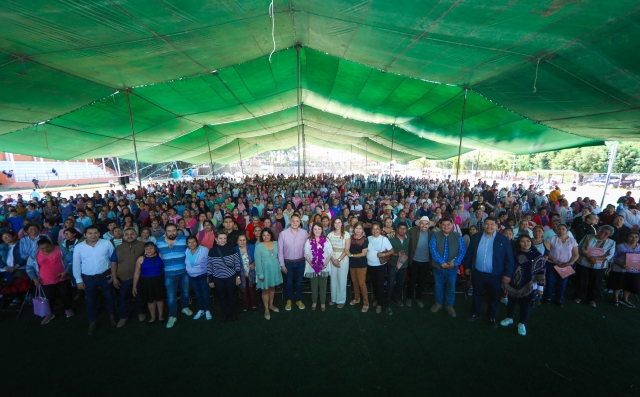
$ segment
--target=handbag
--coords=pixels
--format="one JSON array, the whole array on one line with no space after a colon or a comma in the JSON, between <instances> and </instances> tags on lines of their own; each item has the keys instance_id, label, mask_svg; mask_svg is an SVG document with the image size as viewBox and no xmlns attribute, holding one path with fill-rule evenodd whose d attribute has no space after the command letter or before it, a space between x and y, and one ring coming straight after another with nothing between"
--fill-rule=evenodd
<instances>
[{"instance_id":1,"label":"handbag","mask_svg":"<svg viewBox=\"0 0 640 397\"><path fill-rule=\"evenodd\" d=\"M36 289L36 295L32 301L34 309L34 315L41 317L45 317L51 313L50 304L44 293L42 288L39 284Z\"/></svg>"}]
</instances>

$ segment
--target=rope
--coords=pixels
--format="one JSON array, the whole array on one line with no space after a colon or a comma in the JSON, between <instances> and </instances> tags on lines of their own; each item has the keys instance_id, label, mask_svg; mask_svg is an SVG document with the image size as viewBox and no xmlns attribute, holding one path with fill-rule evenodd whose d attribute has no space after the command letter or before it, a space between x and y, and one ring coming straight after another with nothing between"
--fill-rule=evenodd
<instances>
[{"instance_id":1,"label":"rope","mask_svg":"<svg viewBox=\"0 0 640 397\"><path fill-rule=\"evenodd\" d=\"M533 92L536 93L537 89L536 86L538 74L538 69L541 58L538 58L537 63L534 82L533 88Z\"/></svg>"},{"instance_id":2,"label":"rope","mask_svg":"<svg viewBox=\"0 0 640 397\"><path fill-rule=\"evenodd\" d=\"M273 49L270 54L269 57L269 61L271 64L271 58L276 49L275 34L275 22L274 7L273 0L272 0L269 7L269 15L271 16L272 22L272 33Z\"/></svg>"}]
</instances>

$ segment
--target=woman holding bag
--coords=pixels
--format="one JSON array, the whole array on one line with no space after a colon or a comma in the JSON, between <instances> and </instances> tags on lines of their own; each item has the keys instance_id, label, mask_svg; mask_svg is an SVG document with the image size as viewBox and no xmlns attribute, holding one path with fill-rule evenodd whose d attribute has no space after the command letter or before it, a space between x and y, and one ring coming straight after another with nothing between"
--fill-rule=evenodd
<instances>
[{"instance_id":1,"label":"woman holding bag","mask_svg":"<svg viewBox=\"0 0 640 397\"><path fill-rule=\"evenodd\" d=\"M27 268L27 273L36 286L41 286L45 296L48 300L50 306L51 312L42 319L41 324L43 325L48 324L55 316L52 309L58 296L62 299L64 311L67 318L72 317L74 314L71 308L71 285L69 277L72 266L71 262L65 265L62 252L59 247L55 247L47 238L42 238L37 242L38 248L35 264L31 260Z\"/></svg>"},{"instance_id":2,"label":"woman holding bag","mask_svg":"<svg viewBox=\"0 0 640 397\"><path fill-rule=\"evenodd\" d=\"M319 291L321 310L325 311L327 279L331 271L329 264L331 262L333 251L331 243L327 240L324 234L322 225L318 223L313 223L309 239L305 242L304 255L306 262L304 277L310 278L312 293L312 305L311 310L315 310L317 305Z\"/></svg>"}]
</instances>

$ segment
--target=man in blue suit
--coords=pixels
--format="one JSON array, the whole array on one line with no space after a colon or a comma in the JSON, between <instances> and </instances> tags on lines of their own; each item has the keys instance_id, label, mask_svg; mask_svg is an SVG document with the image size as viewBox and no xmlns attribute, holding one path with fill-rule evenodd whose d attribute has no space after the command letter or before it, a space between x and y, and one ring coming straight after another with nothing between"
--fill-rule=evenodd
<instances>
[{"instance_id":1,"label":"man in blue suit","mask_svg":"<svg viewBox=\"0 0 640 397\"><path fill-rule=\"evenodd\" d=\"M480 319L483 292L486 288L489 302L488 315L491 327L497 328L496 313L502 284L509 283L514 271L514 258L510 242L507 237L497 232L498 228L498 221L492 217L487 217L483 224L484 233L478 233L472 236L464 261L465 261L466 274L472 276L473 296L473 315L467 319L472 322Z\"/></svg>"}]
</instances>

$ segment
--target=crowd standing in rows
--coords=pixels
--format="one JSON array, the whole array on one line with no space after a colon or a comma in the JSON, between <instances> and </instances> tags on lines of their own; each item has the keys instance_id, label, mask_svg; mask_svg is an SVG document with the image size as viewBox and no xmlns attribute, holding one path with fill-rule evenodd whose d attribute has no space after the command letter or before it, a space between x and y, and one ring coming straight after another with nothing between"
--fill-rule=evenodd
<instances>
[{"instance_id":1,"label":"crowd standing in rows","mask_svg":"<svg viewBox=\"0 0 640 397\"><path fill-rule=\"evenodd\" d=\"M487 319L491 326L518 324L518 333L524 336L531 308L538 302L552 303L562 308L568 279L574 279L574 301L595 307L605 275L615 304L633 308L628 295L640 293L639 211L630 192L603 210L587 197L568 203L557 186L549 193L520 185L501 187L496 183L394 177L378 180L360 175L291 177L279 176L250 176L240 181L220 179L157 183L142 188L66 198L34 190L29 197L0 197L0 268L4 294L16 294L13 304L20 302L19 293L40 286L54 308L60 299L65 317L73 316L72 301L85 298L91 335L97 330L101 291L112 326L123 327L129 319L132 301L139 321L173 328L179 315L212 320L210 289L215 289L220 309L220 322L237 321L240 313L258 310L257 296L261 297L266 321L279 311L275 299L276 288L283 285L285 311L307 308L303 300L304 279L310 280L311 310L357 306L359 311L392 314L395 308L415 305L424 309L427 283L434 280L434 301L429 310L434 313L444 310L450 317L457 317L454 305L457 282L466 280L468 293L473 296L470 321L481 320L483 300L488 300ZM507 317L498 323L496 310L500 301L507 305ZM47 324L56 317L53 309L40 323ZM189 306L191 296L195 297L195 315ZM240 294L242 311L238 312L237 299ZM350 277L352 296L346 293Z\"/></svg>"}]
</instances>

